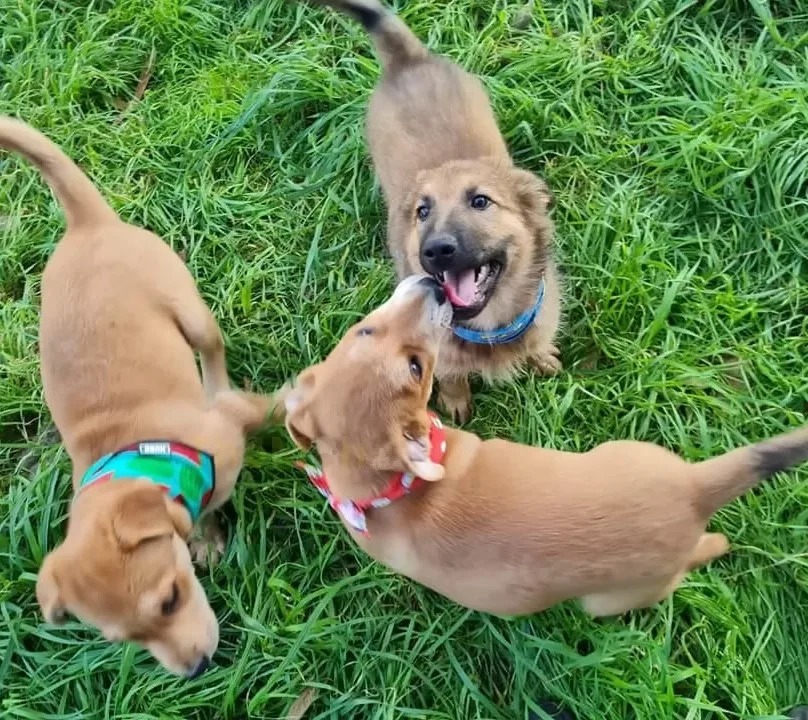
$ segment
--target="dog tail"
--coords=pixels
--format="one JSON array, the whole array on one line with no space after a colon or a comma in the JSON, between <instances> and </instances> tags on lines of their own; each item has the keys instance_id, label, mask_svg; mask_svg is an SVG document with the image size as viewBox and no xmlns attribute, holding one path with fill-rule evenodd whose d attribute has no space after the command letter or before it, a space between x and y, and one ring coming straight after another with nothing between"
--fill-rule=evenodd
<instances>
[{"instance_id":1,"label":"dog tail","mask_svg":"<svg viewBox=\"0 0 808 720\"><path fill-rule=\"evenodd\" d=\"M383 71L393 72L397 69L427 58L430 53L418 38L400 18L376 0L310 0L316 4L331 6L358 21L372 37Z\"/></svg>"},{"instance_id":2,"label":"dog tail","mask_svg":"<svg viewBox=\"0 0 808 720\"><path fill-rule=\"evenodd\" d=\"M798 465L808 460L808 425L801 428L752 445L733 450L725 454L694 465L699 495L697 502L700 509L707 518L729 502L773 475Z\"/></svg>"},{"instance_id":3,"label":"dog tail","mask_svg":"<svg viewBox=\"0 0 808 720\"><path fill-rule=\"evenodd\" d=\"M69 157L54 143L43 134L21 121L8 117L0 116L0 146L19 153L24 156L38 168L64 210L68 228L95 224L99 221L118 217L91 181Z\"/></svg>"}]
</instances>

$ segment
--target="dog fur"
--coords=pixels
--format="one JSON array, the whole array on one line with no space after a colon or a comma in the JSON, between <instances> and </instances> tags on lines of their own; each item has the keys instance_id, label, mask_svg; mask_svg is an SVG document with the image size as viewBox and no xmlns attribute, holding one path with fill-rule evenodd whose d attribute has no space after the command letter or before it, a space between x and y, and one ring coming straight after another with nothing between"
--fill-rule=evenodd
<instances>
[{"instance_id":1,"label":"dog fur","mask_svg":"<svg viewBox=\"0 0 808 720\"><path fill-rule=\"evenodd\" d=\"M441 465L430 462L427 406L437 355L448 334L443 317L446 304L430 277L404 279L388 302L351 328L325 360L303 371L286 400L288 431L301 449L316 445L332 493L342 500L366 501L377 496L395 472L412 472L431 482L387 506L367 510L367 537L347 528L358 544L376 560L469 608L504 615L529 614L576 597L593 616L614 615L655 604L671 593L689 571L729 551L726 536L704 530L715 511L768 477L808 459L808 427L698 463L689 463L656 444L630 441L607 442L584 454L537 448L498 439L484 441L470 433L447 427L447 450Z\"/></svg>"},{"instance_id":2,"label":"dog fur","mask_svg":"<svg viewBox=\"0 0 808 720\"><path fill-rule=\"evenodd\" d=\"M272 411L279 399L232 390L227 376L223 340L217 324L181 259L157 235L122 222L81 170L50 139L18 120L0 117L0 146L21 153L39 169L64 209L68 228L43 271L40 334L41 371L45 398L72 462L74 492L92 462L133 442L166 438L213 454L217 483L203 522L206 536L220 542L210 513L229 499L242 465L246 432L259 427ZM205 669L218 644L218 624L192 566L192 558L186 541L193 527L186 508L166 498L157 485L145 480L118 480L75 493L64 543L45 557L37 582L37 597L46 620L61 623L69 613L94 626L110 641L132 640L145 647L172 673L191 676ZM202 383L196 363L194 349L201 353Z\"/></svg>"},{"instance_id":3,"label":"dog fur","mask_svg":"<svg viewBox=\"0 0 808 720\"><path fill-rule=\"evenodd\" d=\"M552 255L553 225L547 214L553 199L545 181L513 164L491 108L489 98L481 82L456 64L428 51L403 21L375 0L315 0L317 4L333 6L359 21L370 33L382 66L382 76L371 97L367 113L367 139L388 208L388 245L400 280L413 273L435 273L437 265L424 254L443 238L457 245L456 266L469 267L499 258L502 267L484 307L476 315L461 320L466 326L483 331L505 326L534 303L542 276L545 283L545 302L532 327L519 339L502 345L478 345L452 337L444 345L436 372L439 385L438 405L460 423L468 419L471 411L470 374L480 374L489 381L509 376L526 364L544 376L557 374L562 368L555 340L561 316L561 283ZM470 199L481 195L491 202L482 209L471 208ZM422 221L418 216L426 202L429 215ZM456 307L455 321L463 314Z\"/></svg>"}]
</instances>

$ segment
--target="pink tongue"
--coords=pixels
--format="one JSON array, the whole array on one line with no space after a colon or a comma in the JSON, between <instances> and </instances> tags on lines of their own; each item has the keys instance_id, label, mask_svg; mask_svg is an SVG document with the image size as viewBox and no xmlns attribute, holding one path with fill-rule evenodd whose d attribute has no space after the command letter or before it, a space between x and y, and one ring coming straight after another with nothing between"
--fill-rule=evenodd
<instances>
[{"instance_id":1,"label":"pink tongue","mask_svg":"<svg viewBox=\"0 0 808 720\"><path fill-rule=\"evenodd\" d=\"M443 286L447 296L453 306L467 307L473 304L476 298L477 288L475 281L475 273L473 269L469 269L457 272L449 271L445 273L446 281Z\"/></svg>"}]
</instances>

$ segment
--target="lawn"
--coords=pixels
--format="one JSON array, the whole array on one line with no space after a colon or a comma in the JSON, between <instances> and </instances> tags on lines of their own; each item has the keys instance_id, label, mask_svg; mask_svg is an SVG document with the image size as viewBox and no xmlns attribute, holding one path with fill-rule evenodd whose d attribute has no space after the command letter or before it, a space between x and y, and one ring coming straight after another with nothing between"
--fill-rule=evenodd
<instances>
[{"instance_id":1,"label":"lawn","mask_svg":"<svg viewBox=\"0 0 808 720\"><path fill-rule=\"evenodd\" d=\"M306 718L524 720L537 698L555 698L582 720L772 719L808 698L808 471L784 475L720 512L713 525L733 538L735 553L692 575L674 597L651 610L608 621L590 620L571 602L534 617L507 620L466 611L371 562L356 550L293 461L299 457L282 430L269 430L252 444L228 515L230 542L224 562L203 577L223 630L215 668L194 682L173 679L135 646L112 646L75 621L60 629L43 625L33 592L42 555L64 537L70 465L42 405L36 343L40 273L63 227L63 215L33 168L3 153L0 165L0 715L5 720L119 718L282 718L306 687L318 692ZM566 322L560 340L566 371L554 380L526 375L507 385L475 388L474 432L581 451L614 437L658 441L694 460L805 422L808 406L808 13L803 2L550 0L536 3L529 28L513 27L522 3L412 0L401 5L404 17L428 44L483 77L517 162L546 176L555 193L559 258L567 280ZM384 211L363 140L363 110L379 70L362 29L328 12L280 0L96 0L0 0L0 112L21 116L60 143L86 170L125 219L154 230L183 255L226 333L232 378L268 390L328 352L348 325L388 295L394 278L384 252Z\"/></svg>"}]
</instances>

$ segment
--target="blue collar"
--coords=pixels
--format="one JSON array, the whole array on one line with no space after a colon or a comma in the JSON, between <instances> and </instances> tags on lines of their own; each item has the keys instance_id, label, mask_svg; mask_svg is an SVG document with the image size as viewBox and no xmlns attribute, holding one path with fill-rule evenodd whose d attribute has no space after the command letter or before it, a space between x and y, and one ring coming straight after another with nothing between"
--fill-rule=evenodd
<instances>
[{"instance_id":1,"label":"blue collar","mask_svg":"<svg viewBox=\"0 0 808 720\"><path fill-rule=\"evenodd\" d=\"M477 330L462 326L454 326L453 331L455 336L463 341L475 344L490 345L506 344L521 338L531 326L542 308L545 295L545 285L544 278L541 279L535 303L529 308L521 313L508 325L490 330Z\"/></svg>"}]
</instances>

